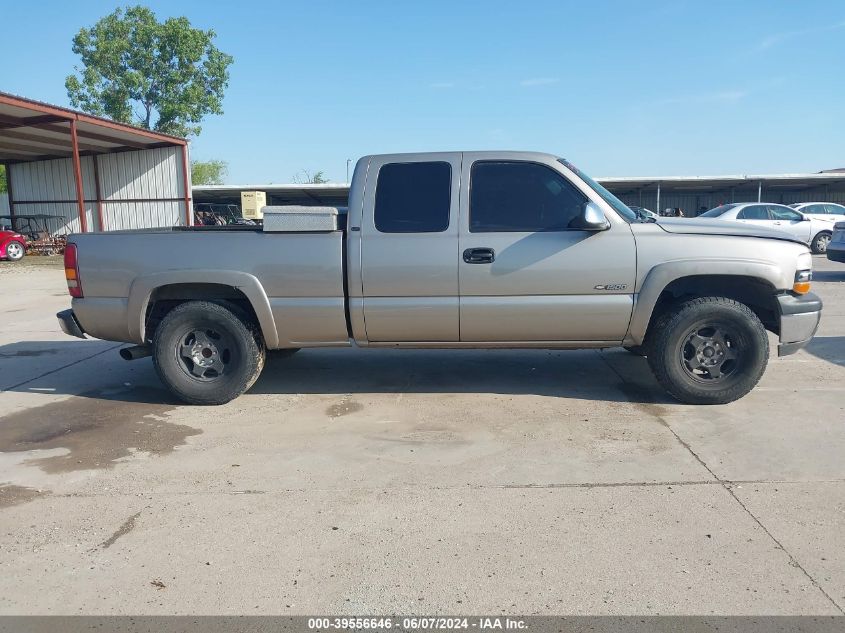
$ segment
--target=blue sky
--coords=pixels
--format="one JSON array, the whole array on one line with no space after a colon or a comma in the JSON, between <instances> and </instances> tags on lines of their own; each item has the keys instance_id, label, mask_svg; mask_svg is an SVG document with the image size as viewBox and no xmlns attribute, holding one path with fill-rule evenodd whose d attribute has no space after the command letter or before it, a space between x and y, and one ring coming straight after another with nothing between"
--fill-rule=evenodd
<instances>
[{"instance_id":1,"label":"blue sky","mask_svg":"<svg viewBox=\"0 0 845 633\"><path fill-rule=\"evenodd\" d=\"M469 1L381 2L223 2L219 1L147 2L160 17L185 14L195 26L216 30L218 46L235 57L222 115L206 119L201 136L191 143L195 159L220 158L230 163L229 183L290 182L299 170L323 170L333 181L345 181L346 159L379 152L478 149L531 149L564 155L593 176L691 175L804 172L845 166L845 5L841 1L763 2L682 1L654 2ZM44 0L38 3L0 2L0 90L67 106L64 78L78 61L70 50L73 34L114 9L119 3L91 0L73 3Z\"/></svg>"}]
</instances>

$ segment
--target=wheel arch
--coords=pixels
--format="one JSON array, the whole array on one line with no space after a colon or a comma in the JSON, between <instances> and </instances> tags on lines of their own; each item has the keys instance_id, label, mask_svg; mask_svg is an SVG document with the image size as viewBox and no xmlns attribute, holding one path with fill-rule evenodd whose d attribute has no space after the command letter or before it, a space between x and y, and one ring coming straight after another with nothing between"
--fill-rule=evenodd
<instances>
[{"instance_id":1,"label":"wheel arch","mask_svg":"<svg viewBox=\"0 0 845 633\"><path fill-rule=\"evenodd\" d=\"M755 312L767 328L776 333L779 327L776 296L777 290L782 284L782 272L777 266L763 262L730 260L726 261L702 261L672 262L657 266L649 273L637 295L628 334L625 339L625 345L640 345L644 342L650 325L655 322L666 306L683 299L701 296L723 296L745 303Z\"/></svg>"},{"instance_id":2,"label":"wheel arch","mask_svg":"<svg viewBox=\"0 0 845 633\"><path fill-rule=\"evenodd\" d=\"M253 316L268 348L278 347L278 336L268 297L257 278L249 274L235 271L203 270L172 271L136 278L130 289L127 308L129 333L133 340L144 344L150 337L149 326L153 328L169 309L187 301L195 300L216 301L230 301ZM156 304L164 304L167 309L163 313L155 308Z\"/></svg>"}]
</instances>

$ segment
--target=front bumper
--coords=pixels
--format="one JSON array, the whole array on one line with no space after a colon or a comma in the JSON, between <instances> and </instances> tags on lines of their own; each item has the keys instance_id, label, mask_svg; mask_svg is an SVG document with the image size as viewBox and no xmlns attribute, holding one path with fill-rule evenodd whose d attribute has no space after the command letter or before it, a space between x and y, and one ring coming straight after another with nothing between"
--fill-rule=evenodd
<instances>
[{"instance_id":1,"label":"front bumper","mask_svg":"<svg viewBox=\"0 0 845 633\"><path fill-rule=\"evenodd\" d=\"M72 309L68 309L60 312L56 315L63 333L80 338L86 338L85 333L75 315L74 314Z\"/></svg>"},{"instance_id":2,"label":"front bumper","mask_svg":"<svg viewBox=\"0 0 845 633\"><path fill-rule=\"evenodd\" d=\"M795 295L790 293L777 296L780 312L780 343L778 347L778 356L783 356L795 353L809 343L816 331L820 321L822 306L822 300L812 292L804 295Z\"/></svg>"}]
</instances>

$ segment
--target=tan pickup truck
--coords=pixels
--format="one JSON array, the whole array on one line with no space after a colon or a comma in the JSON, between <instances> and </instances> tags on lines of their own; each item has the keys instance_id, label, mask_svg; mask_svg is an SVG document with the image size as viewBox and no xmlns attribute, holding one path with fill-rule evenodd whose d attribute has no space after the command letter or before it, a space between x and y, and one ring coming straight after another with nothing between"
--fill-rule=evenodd
<instances>
[{"instance_id":1,"label":"tan pickup truck","mask_svg":"<svg viewBox=\"0 0 845 633\"><path fill-rule=\"evenodd\" d=\"M193 227L72 235L66 253L66 271L73 307L57 315L66 333L136 344L120 351L127 360L151 355L160 379L183 401L195 404L222 404L248 390L262 372L266 351L335 346L426 348L601 348L622 346L645 357L661 385L679 401L698 404L726 403L742 397L757 384L770 356L767 329L779 338L779 355L796 352L815 335L822 302L810 292L812 261L807 246L786 233L713 220L642 218L570 163L548 154L521 152L447 152L366 156L357 162L346 214L332 208L267 207L263 226Z\"/></svg>"}]
</instances>

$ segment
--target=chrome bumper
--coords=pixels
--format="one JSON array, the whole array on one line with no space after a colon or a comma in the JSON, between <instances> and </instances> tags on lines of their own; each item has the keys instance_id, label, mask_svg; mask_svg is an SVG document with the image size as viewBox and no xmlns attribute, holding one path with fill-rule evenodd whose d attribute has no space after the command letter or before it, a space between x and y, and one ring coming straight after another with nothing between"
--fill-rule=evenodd
<instances>
[{"instance_id":1,"label":"chrome bumper","mask_svg":"<svg viewBox=\"0 0 845 633\"><path fill-rule=\"evenodd\" d=\"M81 326L76 317L71 309L67 309L56 314L61 329L66 334L80 338L86 338L84 331Z\"/></svg>"},{"instance_id":2,"label":"chrome bumper","mask_svg":"<svg viewBox=\"0 0 845 633\"><path fill-rule=\"evenodd\" d=\"M808 344L815 334L820 321L822 306L822 301L818 296L812 293L804 295L783 294L778 296L780 312L780 343L778 347L778 356L785 356L796 352Z\"/></svg>"}]
</instances>

